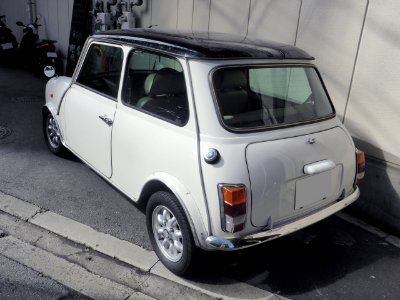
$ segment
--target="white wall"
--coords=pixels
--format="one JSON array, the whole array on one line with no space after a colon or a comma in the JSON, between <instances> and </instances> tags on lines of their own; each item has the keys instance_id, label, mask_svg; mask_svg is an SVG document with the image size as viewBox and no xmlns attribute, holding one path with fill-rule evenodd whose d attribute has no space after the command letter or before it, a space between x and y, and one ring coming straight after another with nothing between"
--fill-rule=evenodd
<instances>
[{"instance_id":1,"label":"white wall","mask_svg":"<svg viewBox=\"0 0 400 300\"><path fill-rule=\"evenodd\" d=\"M400 0L375 0L370 2L359 52L345 123L352 133L372 155L393 163L400 165L400 42Z\"/></svg>"},{"instance_id":2,"label":"white wall","mask_svg":"<svg viewBox=\"0 0 400 300\"><path fill-rule=\"evenodd\" d=\"M41 39L50 39L57 40L57 45L58 53L62 58L66 58L68 49L70 28L73 8L73 0L36 0L37 12L41 17L38 23L43 25L39 29L39 35ZM30 16L27 3L32 0L0 0L0 15L5 14L7 17L7 24L12 30L19 43L23 35L22 28L15 25L16 21L20 20L25 23L29 23L29 16Z\"/></svg>"},{"instance_id":3,"label":"white wall","mask_svg":"<svg viewBox=\"0 0 400 300\"><path fill-rule=\"evenodd\" d=\"M43 39L48 39L57 40L57 44L56 44L58 51L62 58L66 59L68 50L69 42L70 27L73 9L73 0L36 0L37 4L37 13L41 15L40 23L43 25L39 29L39 36Z\"/></svg>"},{"instance_id":4,"label":"white wall","mask_svg":"<svg viewBox=\"0 0 400 300\"><path fill-rule=\"evenodd\" d=\"M337 0L333 1L323 0L303 0L297 36L297 41L296 45L311 53L316 59L330 95L334 101L337 114L343 119L344 112L348 98L349 89L354 67L364 16L366 9L367 0Z\"/></svg>"},{"instance_id":5,"label":"white wall","mask_svg":"<svg viewBox=\"0 0 400 300\"><path fill-rule=\"evenodd\" d=\"M248 27L248 35L263 39L273 40L290 44L295 44L296 38L297 26L300 14L299 13L301 0L251 0L251 10Z\"/></svg>"}]
</instances>

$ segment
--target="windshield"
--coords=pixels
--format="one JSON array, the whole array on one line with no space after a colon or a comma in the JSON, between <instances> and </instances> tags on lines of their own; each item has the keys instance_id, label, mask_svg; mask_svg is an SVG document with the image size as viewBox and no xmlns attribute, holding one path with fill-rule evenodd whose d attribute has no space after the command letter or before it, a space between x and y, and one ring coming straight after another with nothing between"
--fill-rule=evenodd
<instances>
[{"instance_id":1,"label":"windshield","mask_svg":"<svg viewBox=\"0 0 400 300\"><path fill-rule=\"evenodd\" d=\"M224 124L233 129L256 129L305 122L326 117L333 115L334 111L316 70L312 67L295 66L281 67L231 67L218 69L213 76L213 83L220 115Z\"/></svg>"}]
</instances>

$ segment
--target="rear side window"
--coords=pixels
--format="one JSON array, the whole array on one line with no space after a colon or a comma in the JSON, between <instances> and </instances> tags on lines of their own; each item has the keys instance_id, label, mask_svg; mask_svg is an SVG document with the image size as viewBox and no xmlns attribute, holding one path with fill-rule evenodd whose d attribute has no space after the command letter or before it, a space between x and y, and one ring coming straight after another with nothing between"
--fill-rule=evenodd
<instances>
[{"instance_id":1,"label":"rear side window","mask_svg":"<svg viewBox=\"0 0 400 300\"><path fill-rule=\"evenodd\" d=\"M113 46L98 44L92 44L89 49L77 80L78 83L87 87L93 90L101 93L113 98L117 98L121 72L123 59L123 52L121 48Z\"/></svg>"},{"instance_id":2,"label":"rear side window","mask_svg":"<svg viewBox=\"0 0 400 300\"><path fill-rule=\"evenodd\" d=\"M178 60L172 57L137 49L135 49L129 55L122 99L125 104L178 125L182 126L186 124L189 116L188 103L185 80L182 67Z\"/></svg>"},{"instance_id":3,"label":"rear side window","mask_svg":"<svg viewBox=\"0 0 400 300\"><path fill-rule=\"evenodd\" d=\"M273 127L311 121L317 119L328 117L334 114L334 110L331 104L316 70L311 67L296 67L239 67L218 69L213 76L213 83L220 115L224 124L233 129L245 129Z\"/></svg>"}]
</instances>

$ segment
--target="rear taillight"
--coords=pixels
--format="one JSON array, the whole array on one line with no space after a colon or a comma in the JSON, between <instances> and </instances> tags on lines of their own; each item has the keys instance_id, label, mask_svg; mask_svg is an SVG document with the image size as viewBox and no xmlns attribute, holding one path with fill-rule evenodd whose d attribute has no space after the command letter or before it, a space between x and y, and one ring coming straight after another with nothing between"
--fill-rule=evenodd
<instances>
[{"instance_id":1,"label":"rear taillight","mask_svg":"<svg viewBox=\"0 0 400 300\"><path fill-rule=\"evenodd\" d=\"M219 184L219 192L221 204L221 213L222 229L227 232L231 232L231 233L240 231L244 229L246 218L246 213L247 193L245 185L237 185Z\"/></svg>"},{"instance_id":2,"label":"rear taillight","mask_svg":"<svg viewBox=\"0 0 400 300\"><path fill-rule=\"evenodd\" d=\"M356 184L358 185L363 183L365 174L365 156L364 152L358 149L356 149L356 157L357 167Z\"/></svg>"}]
</instances>

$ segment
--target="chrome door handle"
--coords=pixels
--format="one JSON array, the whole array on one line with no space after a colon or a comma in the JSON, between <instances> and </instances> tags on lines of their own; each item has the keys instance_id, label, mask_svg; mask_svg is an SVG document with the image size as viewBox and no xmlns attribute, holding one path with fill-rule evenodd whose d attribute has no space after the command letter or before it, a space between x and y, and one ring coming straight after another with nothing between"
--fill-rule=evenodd
<instances>
[{"instance_id":1,"label":"chrome door handle","mask_svg":"<svg viewBox=\"0 0 400 300\"><path fill-rule=\"evenodd\" d=\"M316 174L319 173L330 170L335 168L336 166L334 162L330 160L323 160L318 162L317 162L306 165L303 168L304 173L310 175Z\"/></svg>"},{"instance_id":2,"label":"chrome door handle","mask_svg":"<svg viewBox=\"0 0 400 300\"><path fill-rule=\"evenodd\" d=\"M111 126L113 124L113 120L106 115L105 114L101 116L98 117L103 121L109 126Z\"/></svg>"}]
</instances>

